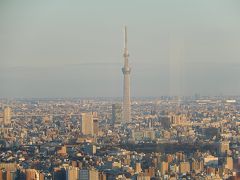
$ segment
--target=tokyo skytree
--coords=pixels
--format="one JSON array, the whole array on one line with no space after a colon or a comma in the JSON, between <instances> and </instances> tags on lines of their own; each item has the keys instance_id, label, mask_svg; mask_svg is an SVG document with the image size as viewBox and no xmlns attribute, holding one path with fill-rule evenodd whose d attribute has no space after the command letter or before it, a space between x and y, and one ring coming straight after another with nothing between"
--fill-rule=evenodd
<instances>
[{"instance_id":1,"label":"tokyo skytree","mask_svg":"<svg viewBox=\"0 0 240 180\"><path fill-rule=\"evenodd\" d=\"M127 45L127 28L125 25L124 32L124 55L123 53L124 61L124 65L122 69L123 75L124 75L123 92L123 105L122 118L123 122L130 122L131 120L131 108L130 91L130 76L131 68L129 66L129 59L128 61L129 55Z\"/></svg>"}]
</instances>

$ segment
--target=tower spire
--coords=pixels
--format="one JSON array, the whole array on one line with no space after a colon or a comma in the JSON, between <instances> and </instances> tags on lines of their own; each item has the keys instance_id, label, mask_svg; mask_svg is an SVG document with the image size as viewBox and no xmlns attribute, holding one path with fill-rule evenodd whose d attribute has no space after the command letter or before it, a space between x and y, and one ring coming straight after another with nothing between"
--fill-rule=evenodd
<instances>
[{"instance_id":1,"label":"tower spire","mask_svg":"<svg viewBox=\"0 0 240 180\"><path fill-rule=\"evenodd\" d=\"M124 48L127 49L127 26L125 26L124 31L124 41L125 39L124 44Z\"/></svg>"},{"instance_id":2,"label":"tower spire","mask_svg":"<svg viewBox=\"0 0 240 180\"><path fill-rule=\"evenodd\" d=\"M124 57L125 59L129 57L128 49L127 44L127 26L125 26L124 29ZM125 63L127 63L126 61Z\"/></svg>"}]
</instances>

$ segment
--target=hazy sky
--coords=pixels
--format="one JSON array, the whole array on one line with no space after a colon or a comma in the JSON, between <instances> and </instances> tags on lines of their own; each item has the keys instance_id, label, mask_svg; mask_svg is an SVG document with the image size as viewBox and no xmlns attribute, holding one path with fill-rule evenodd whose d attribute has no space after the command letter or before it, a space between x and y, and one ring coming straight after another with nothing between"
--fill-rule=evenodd
<instances>
[{"instance_id":1,"label":"hazy sky","mask_svg":"<svg viewBox=\"0 0 240 180\"><path fill-rule=\"evenodd\" d=\"M191 95L195 93L206 95L232 94L239 95L240 85L240 0L234 0L124 0L116 1L112 0L66 1L57 0L25 1L0 0L0 97L69 97L122 96L122 86L123 76L121 70L123 62L123 26L128 25L130 62L132 67L131 80L131 90L132 96L157 96L173 94L180 94Z\"/></svg>"}]
</instances>

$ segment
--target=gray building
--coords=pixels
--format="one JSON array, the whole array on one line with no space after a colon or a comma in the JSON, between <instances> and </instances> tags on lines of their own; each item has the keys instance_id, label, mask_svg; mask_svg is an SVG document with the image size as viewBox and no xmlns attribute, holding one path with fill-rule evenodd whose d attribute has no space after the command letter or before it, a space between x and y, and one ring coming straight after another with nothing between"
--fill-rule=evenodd
<instances>
[{"instance_id":1,"label":"gray building","mask_svg":"<svg viewBox=\"0 0 240 180\"><path fill-rule=\"evenodd\" d=\"M115 124L120 124L122 120L122 108L121 104L112 104L112 123Z\"/></svg>"}]
</instances>

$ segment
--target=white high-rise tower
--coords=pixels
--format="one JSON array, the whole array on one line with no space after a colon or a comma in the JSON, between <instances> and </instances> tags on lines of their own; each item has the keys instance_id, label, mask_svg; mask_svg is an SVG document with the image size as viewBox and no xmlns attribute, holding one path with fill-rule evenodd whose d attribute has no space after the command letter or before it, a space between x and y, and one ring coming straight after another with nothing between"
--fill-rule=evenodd
<instances>
[{"instance_id":1,"label":"white high-rise tower","mask_svg":"<svg viewBox=\"0 0 240 180\"><path fill-rule=\"evenodd\" d=\"M127 45L127 28L125 25L124 34L124 55L123 53L124 61L124 68L123 66L122 71L124 76L123 93L123 111L122 118L123 122L130 122L131 118L131 108L130 91L130 77L131 67L130 69L128 59L129 55Z\"/></svg>"}]
</instances>

